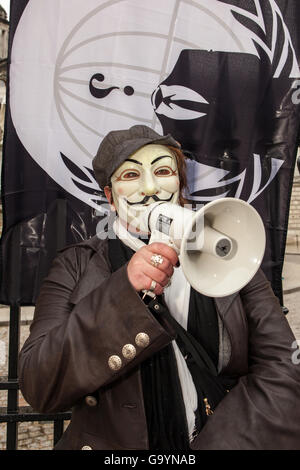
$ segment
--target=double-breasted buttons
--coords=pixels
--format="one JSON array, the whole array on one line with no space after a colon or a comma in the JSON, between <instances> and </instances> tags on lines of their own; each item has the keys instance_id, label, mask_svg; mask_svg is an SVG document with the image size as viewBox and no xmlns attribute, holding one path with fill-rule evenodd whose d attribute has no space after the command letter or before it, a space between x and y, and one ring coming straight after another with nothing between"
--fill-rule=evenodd
<instances>
[{"instance_id":1,"label":"double-breasted buttons","mask_svg":"<svg viewBox=\"0 0 300 470\"><path fill-rule=\"evenodd\" d=\"M149 338L148 334L144 333L145 332L141 332L137 334L135 338L135 342L137 346L144 348L148 346L150 342L150 338Z\"/></svg>"},{"instance_id":2,"label":"double-breasted buttons","mask_svg":"<svg viewBox=\"0 0 300 470\"><path fill-rule=\"evenodd\" d=\"M85 445L80 449L83 450L92 450L92 447L87 445Z\"/></svg>"},{"instance_id":3,"label":"double-breasted buttons","mask_svg":"<svg viewBox=\"0 0 300 470\"><path fill-rule=\"evenodd\" d=\"M87 395L85 398L85 401L87 405L93 407L97 405L98 403L97 399L95 399L97 398L91 395Z\"/></svg>"},{"instance_id":4,"label":"double-breasted buttons","mask_svg":"<svg viewBox=\"0 0 300 470\"><path fill-rule=\"evenodd\" d=\"M111 369L115 371L119 370L122 366L122 361L120 357L116 355L111 355L108 360L108 364L110 368Z\"/></svg>"},{"instance_id":5,"label":"double-breasted buttons","mask_svg":"<svg viewBox=\"0 0 300 470\"><path fill-rule=\"evenodd\" d=\"M129 360L133 359L136 355L136 348L131 344L126 344L122 349L122 353L124 357L125 358Z\"/></svg>"},{"instance_id":6,"label":"double-breasted buttons","mask_svg":"<svg viewBox=\"0 0 300 470\"><path fill-rule=\"evenodd\" d=\"M135 357L137 353L136 348L133 344L128 343L123 346L122 351L122 355L126 360L131 360ZM114 371L118 371L123 365L121 357L117 355L111 355L108 360L108 365L110 369ZM148 346L150 342L150 338L149 338L148 334L144 333L145 332L141 332L136 335L135 340L135 344L139 347L144 348ZM93 399L94 397L87 396L86 399L87 401L89 397ZM95 406L97 403L94 404L90 404L90 406Z\"/></svg>"}]
</instances>

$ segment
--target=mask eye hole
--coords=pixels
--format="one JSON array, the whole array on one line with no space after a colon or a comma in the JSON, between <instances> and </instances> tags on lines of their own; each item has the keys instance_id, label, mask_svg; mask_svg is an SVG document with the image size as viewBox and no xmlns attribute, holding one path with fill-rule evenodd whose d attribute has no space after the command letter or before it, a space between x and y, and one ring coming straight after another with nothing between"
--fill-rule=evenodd
<instances>
[{"instance_id":1,"label":"mask eye hole","mask_svg":"<svg viewBox=\"0 0 300 470\"><path fill-rule=\"evenodd\" d=\"M154 176L163 177L171 176L177 173L171 169L171 168L167 166L163 166L156 169L154 173L156 175Z\"/></svg>"},{"instance_id":2,"label":"mask eye hole","mask_svg":"<svg viewBox=\"0 0 300 470\"><path fill-rule=\"evenodd\" d=\"M117 179L117 181L123 181L134 180L138 178L139 178L140 174L138 170L129 169L125 169Z\"/></svg>"}]
</instances>

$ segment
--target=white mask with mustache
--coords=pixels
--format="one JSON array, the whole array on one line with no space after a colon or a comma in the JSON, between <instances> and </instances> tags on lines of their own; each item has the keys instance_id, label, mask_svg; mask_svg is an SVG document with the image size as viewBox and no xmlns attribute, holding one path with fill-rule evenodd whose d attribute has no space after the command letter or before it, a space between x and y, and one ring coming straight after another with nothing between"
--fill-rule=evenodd
<instances>
[{"instance_id":1,"label":"white mask with mustache","mask_svg":"<svg viewBox=\"0 0 300 470\"><path fill-rule=\"evenodd\" d=\"M148 205L161 201L178 204L180 184L177 165L176 158L168 147L162 145L150 144L141 148L129 157L113 174L111 179L113 200L120 219L132 228L138 228L139 217Z\"/></svg>"}]
</instances>

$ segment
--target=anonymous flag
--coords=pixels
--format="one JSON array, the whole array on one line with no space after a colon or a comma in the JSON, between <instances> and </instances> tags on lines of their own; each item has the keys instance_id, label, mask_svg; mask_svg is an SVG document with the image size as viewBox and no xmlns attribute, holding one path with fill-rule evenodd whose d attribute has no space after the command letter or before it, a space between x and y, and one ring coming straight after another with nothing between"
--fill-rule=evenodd
<instances>
[{"instance_id":1,"label":"anonymous flag","mask_svg":"<svg viewBox=\"0 0 300 470\"><path fill-rule=\"evenodd\" d=\"M163 0L110 0L13 0L11 6L9 87L2 178L2 198L4 214L4 227L1 243L1 303L28 305L35 303L41 282L59 248L93 236L105 212L105 199L94 178L91 161L103 136L111 130L126 128L139 123L148 125L161 133L170 132L194 158L188 163L189 195L194 202L203 203L225 196L240 198L252 204L262 216L267 234L267 246L263 268L271 282L275 293L282 300L281 276L299 123L300 81L299 65L300 49L300 6L298 0Z\"/></svg>"}]
</instances>

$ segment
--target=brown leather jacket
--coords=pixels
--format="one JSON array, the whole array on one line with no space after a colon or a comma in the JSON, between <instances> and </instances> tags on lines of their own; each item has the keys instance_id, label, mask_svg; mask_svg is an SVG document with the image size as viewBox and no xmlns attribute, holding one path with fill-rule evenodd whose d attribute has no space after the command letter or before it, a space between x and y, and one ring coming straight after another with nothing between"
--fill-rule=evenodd
<instances>
[{"instance_id":1,"label":"brown leather jacket","mask_svg":"<svg viewBox=\"0 0 300 470\"><path fill-rule=\"evenodd\" d=\"M95 238L64 250L56 259L50 272L43 284L36 308L30 335L20 352L19 373L21 390L27 400L37 411L54 412L72 409L72 421L55 449L75 450L87 446L93 449L148 449L148 440L139 366L143 360L168 344L174 337L172 329L166 324L160 323L153 317L129 282L125 265L112 274L109 264L106 241ZM238 383L223 399L191 446L192 449L300 449L300 365L293 364L292 359L294 338L277 300L263 274L260 270L250 283L237 294L215 300L218 313L227 331L231 345L231 356L224 372L240 376ZM134 344L137 352L133 359L126 359L121 355L124 344ZM107 361L114 355L122 357L122 367L116 371L111 369ZM146 333L150 339L149 345L136 345L135 338L140 333ZM85 400L86 396L95 392L97 399Z\"/></svg>"}]
</instances>

